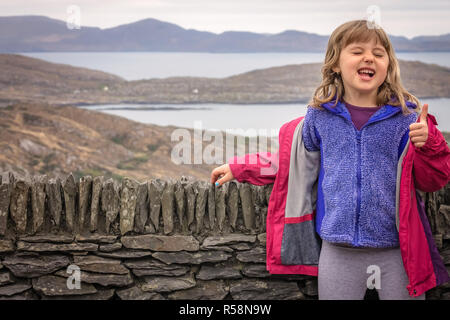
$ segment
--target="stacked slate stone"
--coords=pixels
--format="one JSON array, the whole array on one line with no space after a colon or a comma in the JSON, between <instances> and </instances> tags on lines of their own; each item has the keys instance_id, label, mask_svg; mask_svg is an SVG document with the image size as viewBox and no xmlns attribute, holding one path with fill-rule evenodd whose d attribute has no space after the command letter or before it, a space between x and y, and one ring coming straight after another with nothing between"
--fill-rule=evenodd
<instances>
[{"instance_id":1,"label":"stacked slate stone","mask_svg":"<svg viewBox=\"0 0 450 320\"><path fill-rule=\"evenodd\" d=\"M258 299L262 300L283 299L317 299L317 278L299 275L270 275L265 269L265 222L272 185L258 186L232 181L218 188L208 182L185 178L164 180L154 179L142 183L125 177L120 183L101 177L83 176L76 182L72 174L62 180L45 176L20 177L6 171L0 177L0 299L130 299L134 300L173 299L237 299L241 300ZM448 187L434 194L426 194L429 216L441 253L450 265L450 248L449 191ZM450 287L441 287L431 291L430 298L449 298ZM78 279L80 285L73 287Z\"/></svg>"},{"instance_id":2,"label":"stacked slate stone","mask_svg":"<svg viewBox=\"0 0 450 320\"><path fill-rule=\"evenodd\" d=\"M427 193L419 192L424 202L428 218L435 243L449 273L450 275L450 183L439 191L431 193ZM438 287L428 291L426 297L429 300L450 300L450 283L447 283Z\"/></svg>"}]
</instances>

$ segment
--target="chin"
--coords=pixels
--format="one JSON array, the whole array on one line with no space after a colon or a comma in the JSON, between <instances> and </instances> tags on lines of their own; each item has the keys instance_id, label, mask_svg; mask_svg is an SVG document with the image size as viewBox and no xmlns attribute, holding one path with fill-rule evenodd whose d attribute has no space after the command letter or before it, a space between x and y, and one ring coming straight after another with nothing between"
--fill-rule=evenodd
<instances>
[{"instance_id":1,"label":"chin","mask_svg":"<svg viewBox=\"0 0 450 320\"><path fill-rule=\"evenodd\" d=\"M367 90L369 91L377 89L381 84L381 83L372 82L364 83L358 82L360 83L355 84L355 88L357 88L363 90Z\"/></svg>"}]
</instances>

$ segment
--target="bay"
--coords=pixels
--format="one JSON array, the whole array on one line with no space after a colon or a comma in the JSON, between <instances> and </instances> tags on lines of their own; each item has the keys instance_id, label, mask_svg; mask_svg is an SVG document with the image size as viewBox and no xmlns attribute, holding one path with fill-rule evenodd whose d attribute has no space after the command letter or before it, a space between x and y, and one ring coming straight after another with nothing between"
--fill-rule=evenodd
<instances>
[{"instance_id":1,"label":"bay","mask_svg":"<svg viewBox=\"0 0 450 320\"><path fill-rule=\"evenodd\" d=\"M61 63L103 71L118 75L127 80L132 80L178 76L212 77L217 78L226 77L253 70L292 64L311 63L323 62L324 53L204 53L182 52L37 52L22 54L56 63ZM164 126L171 125L179 127L194 128L196 123L204 129L213 130L248 130L247 135L252 136L251 130L264 130L270 136L272 131L278 132L281 125L306 113L306 103L295 104L254 104L250 105L228 104L193 104L175 105L171 104L147 105L112 105L90 106L85 108L93 109L121 116L135 121L160 125ZM450 99L446 98L439 99L424 99L420 102L430 104L430 113L436 116L441 131L450 131ZM415 60L450 67L450 52L395 52L398 59Z\"/></svg>"},{"instance_id":2,"label":"bay","mask_svg":"<svg viewBox=\"0 0 450 320\"><path fill-rule=\"evenodd\" d=\"M217 130L233 132L237 134L244 134L248 136L264 135L269 136L276 136L279 130L284 123L306 114L307 103L279 104L211 104L162 104L140 105L135 104L119 105L104 105L84 106L80 107L123 117L138 122L163 126L171 125L186 128L199 128L213 131ZM435 116L438 123L438 130L450 132L450 98L439 98L435 99L422 99L421 103L429 103L429 113Z\"/></svg>"}]
</instances>

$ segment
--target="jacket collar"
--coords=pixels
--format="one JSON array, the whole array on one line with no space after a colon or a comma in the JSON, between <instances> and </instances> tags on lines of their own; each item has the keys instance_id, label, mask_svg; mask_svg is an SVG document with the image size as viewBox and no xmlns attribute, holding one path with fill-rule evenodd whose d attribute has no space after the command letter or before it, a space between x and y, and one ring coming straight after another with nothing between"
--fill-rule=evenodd
<instances>
[{"instance_id":1,"label":"jacket collar","mask_svg":"<svg viewBox=\"0 0 450 320\"><path fill-rule=\"evenodd\" d=\"M335 102L335 98L328 102L321 105L323 107L327 110L335 114L343 117L350 121L351 121L351 116L345 104L342 100L343 99L339 100L336 106L334 106ZM394 106L387 104L383 106L374 114L373 114L369 121L370 123L373 122L388 118L400 112L401 112L401 106ZM417 107L413 102L406 101L406 107L414 109Z\"/></svg>"}]
</instances>

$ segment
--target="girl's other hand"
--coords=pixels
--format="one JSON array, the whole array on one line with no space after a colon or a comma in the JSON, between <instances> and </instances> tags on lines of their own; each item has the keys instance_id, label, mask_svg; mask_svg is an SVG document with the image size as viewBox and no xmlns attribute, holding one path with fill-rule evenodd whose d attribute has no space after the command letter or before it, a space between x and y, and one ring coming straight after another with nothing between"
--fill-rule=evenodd
<instances>
[{"instance_id":1,"label":"girl's other hand","mask_svg":"<svg viewBox=\"0 0 450 320\"><path fill-rule=\"evenodd\" d=\"M225 164L212 170L211 177L211 183L215 183L216 186L220 186L224 184L226 182L233 180L234 178L229 166L229 164Z\"/></svg>"},{"instance_id":2,"label":"girl's other hand","mask_svg":"<svg viewBox=\"0 0 450 320\"><path fill-rule=\"evenodd\" d=\"M423 146L426 142L428 138L428 127L427 120L428 108L428 104L424 104L420 115L420 121L412 124L409 126L410 130L409 134L411 141L414 145L415 147L419 148Z\"/></svg>"}]
</instances>

